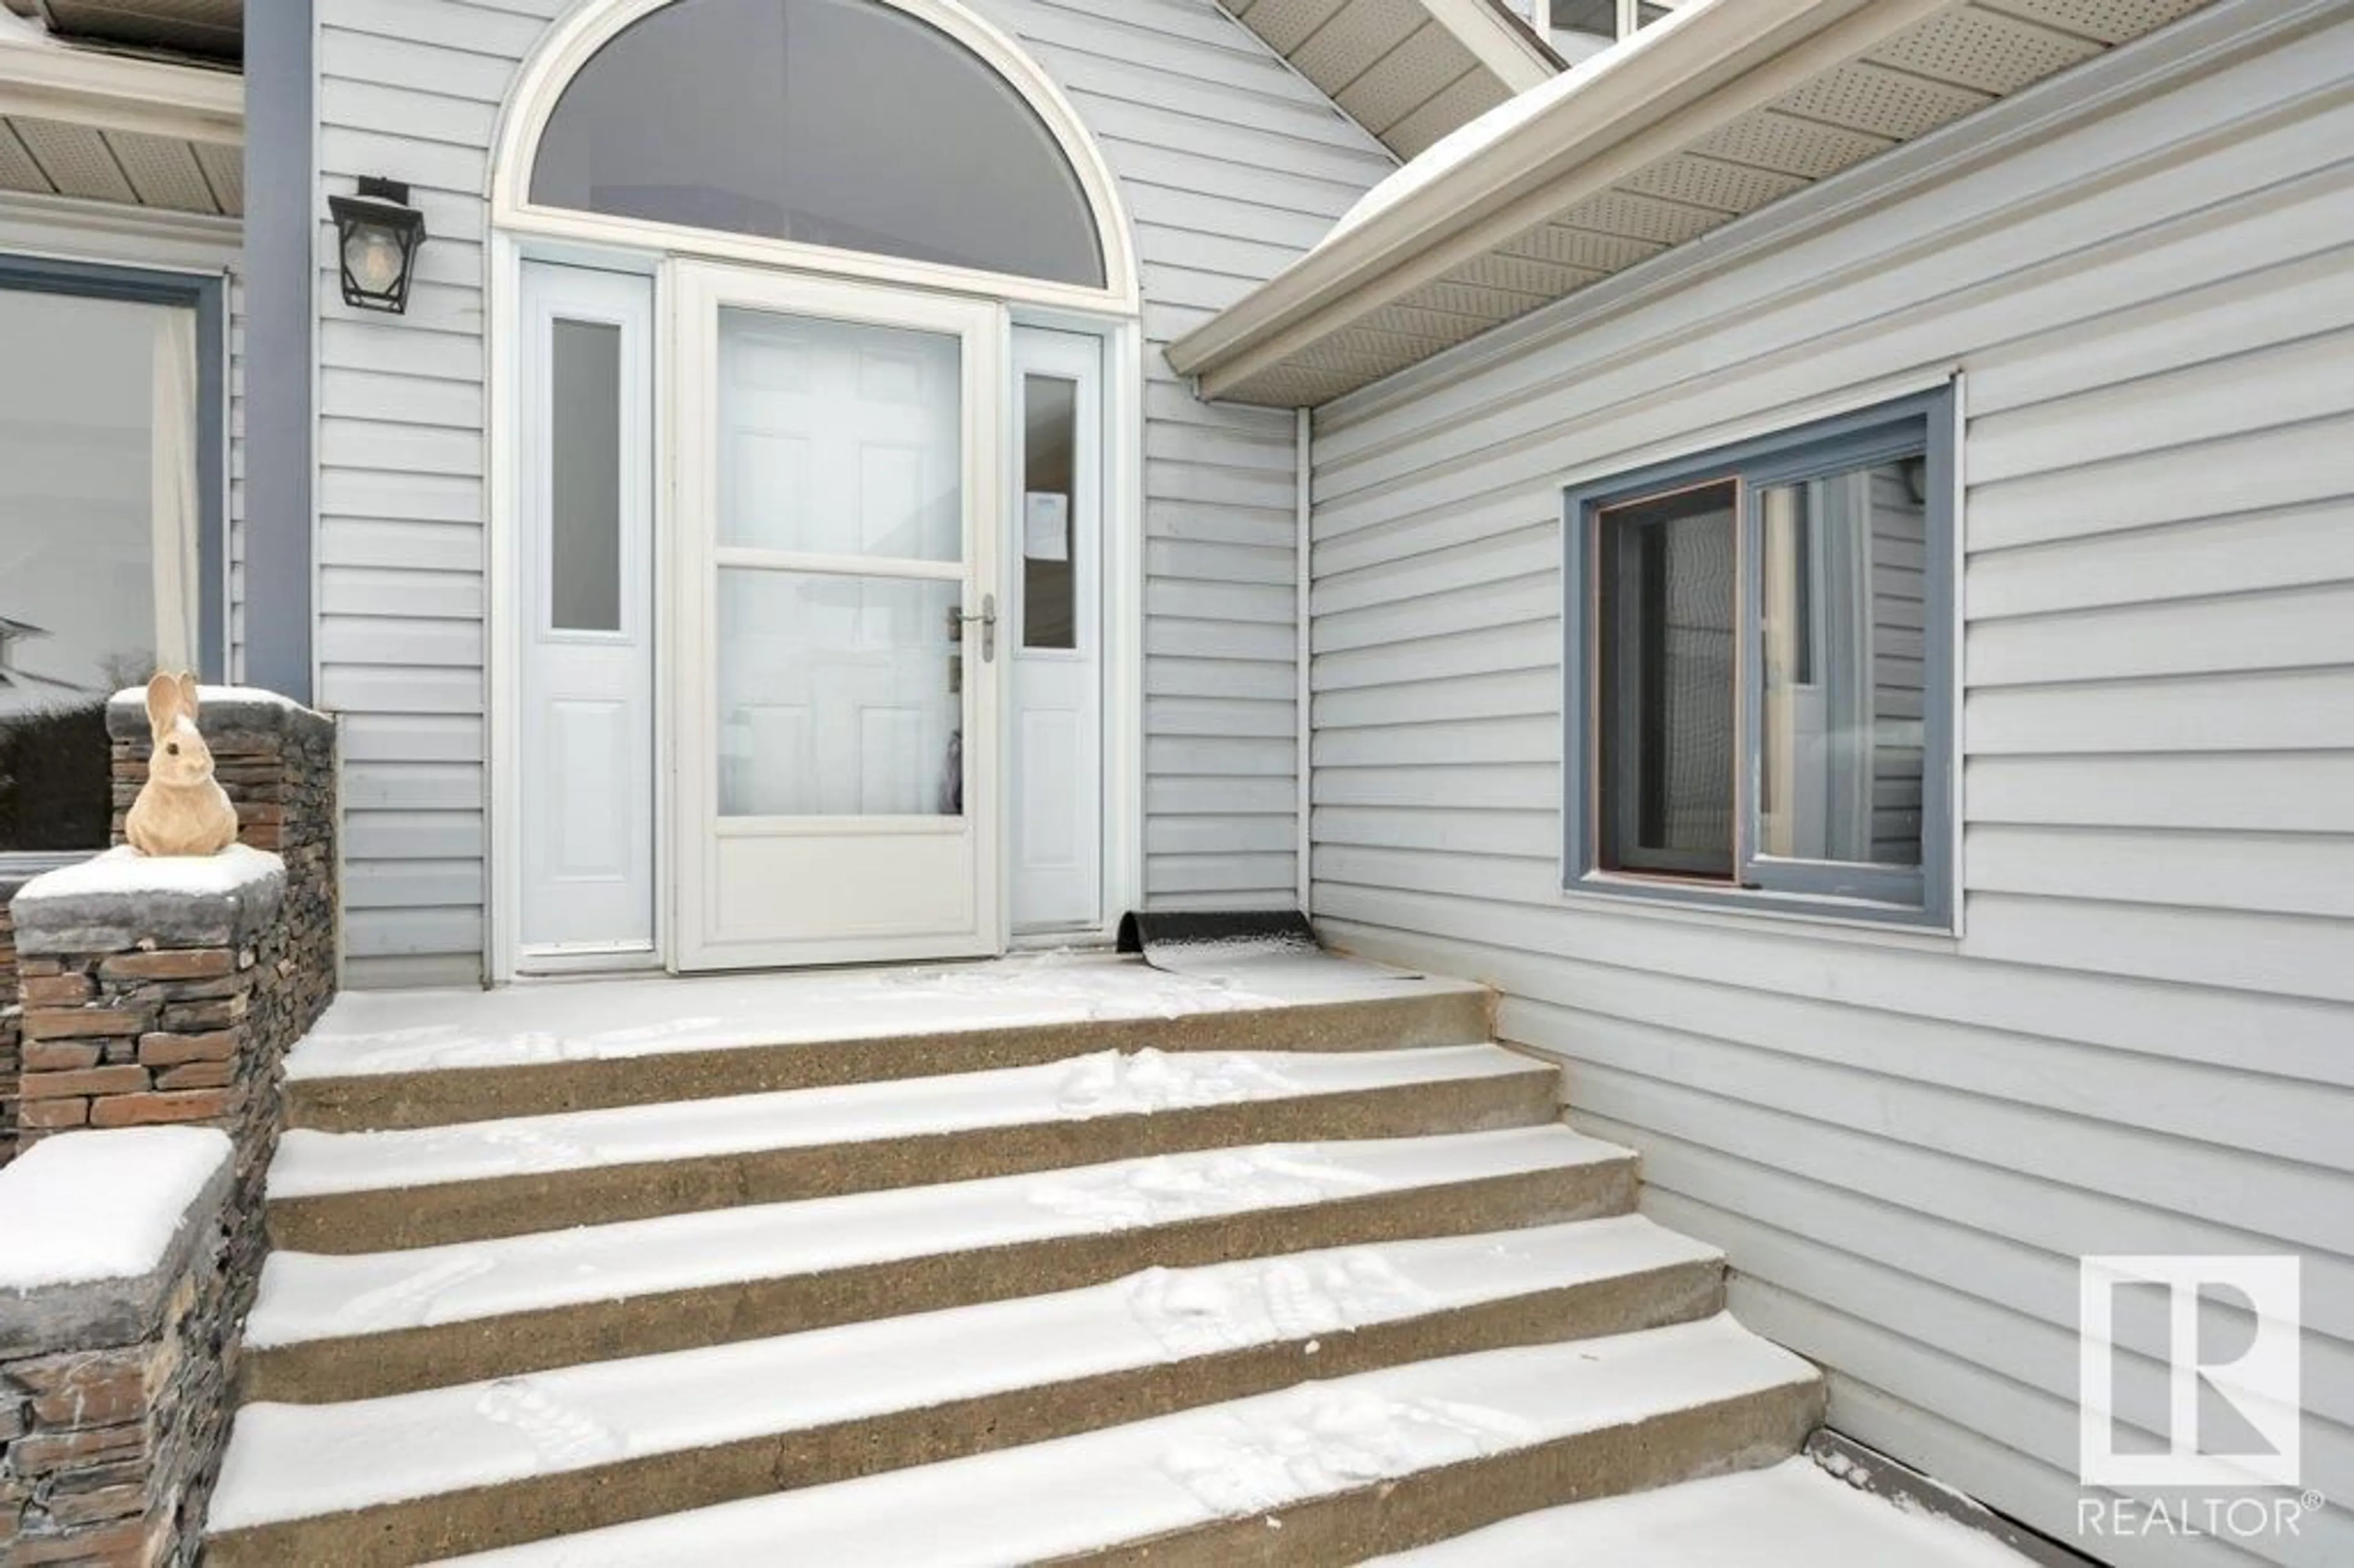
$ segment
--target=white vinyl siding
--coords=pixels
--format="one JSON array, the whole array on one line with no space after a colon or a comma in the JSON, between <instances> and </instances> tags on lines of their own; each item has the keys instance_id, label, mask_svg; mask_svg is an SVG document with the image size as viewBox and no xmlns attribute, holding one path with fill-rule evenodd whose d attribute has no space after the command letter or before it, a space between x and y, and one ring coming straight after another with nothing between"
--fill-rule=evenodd
<instances>
[{"instance_id":1,"label":"white vinyl siding","mask_svg":"<svg viewBox=\"0 0 2354 1568\"><path fill-rule=\"evenodd\" d=\"M1499 986L1501 1036L1564 1061L1573 1122L1642 1150L1653 1217L1727 1247L1744 1321L1832 1369L1831 1423L2065 1540L2076 1530L2076 1257L2084 1253L2297 1251L2305 1255L2306 1481L2332 1504L2295 1533L2239 1545L2158 1539L2085 1543L2122 1565L2354 1563L2354 16L2328 21L2174 76L2165 87L1668 286L1630 276L1618 305L1548 313L1321 412L1315 433L1313 908L1328 938L1358 950ZM1957 940L1761 917L1631 909L1561 893L1560 487L1964 375L1963 933Z\"/></svg>"},{"instance_id":2,"label":"white vinyl siding","mask_svg":"<svg viewBox=\"0 0 2354 1568\"><path fill-rule=\"evenodd\" d=\"M472 981L481 978L485 883L483 240L488 146L508 82L565 0L319 0L320 177L331 192L368 173L408 180L430 229L408 315L365 318L342 306L331 270L319 276L319 700L344 714L347 978L355 985ZM1123 185L1143 270L1148 376L1144 402L1146 894L1155 905L1289 903L1295 884L1294 442L1289 415L1199 407L1162 363L1161 346L1288 264L1394 161L1210 0L973 0L975 9L1025 45L1071 96Z\"/></svg>"}]
</instances>

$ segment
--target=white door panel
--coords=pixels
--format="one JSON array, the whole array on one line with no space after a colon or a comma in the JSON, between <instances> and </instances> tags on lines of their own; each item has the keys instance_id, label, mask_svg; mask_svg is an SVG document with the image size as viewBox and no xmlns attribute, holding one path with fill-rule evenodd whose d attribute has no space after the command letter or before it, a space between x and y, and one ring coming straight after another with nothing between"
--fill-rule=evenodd
<instances>
[{"instance_id":1,"label":"white door panel","mask_svg":"<svg viewBox=\"0 0 2354 1568\"><path fill-rule=\"evenodd\" d=\"M992 304L684 262L676 267L675 479L679 622L676 964L684 969L993 954L999 948L996 636L981 623L997 591L1002 316Z\"/></svg>"},{"instance_id":2,"label":"white door panel","mask_svg":"<svg viewBox=\"0 0 2354 1568\"><path fill-rule=\"evenodd\" d=\"M1102 340L1089 335L1023 327L1014 334L1013 505L1009 534L1013 758L1010 898L1013 923L1017 931L1092 930L1102 924L1104 789L1102 720L1104 619Z\"/></svg>"},{"instance_id":3,"label":"white door panel","mask_svg":"<svg viewBox=\"0 0 2354 1568\"><path fill-rule=\"evenodd\" d=\"M524 268L520 399L522 665L521 954L522 966L591 959L652 961L656 946L652 464L652 284L648 278L535 262Z\"/></svg>"}]
</instances>

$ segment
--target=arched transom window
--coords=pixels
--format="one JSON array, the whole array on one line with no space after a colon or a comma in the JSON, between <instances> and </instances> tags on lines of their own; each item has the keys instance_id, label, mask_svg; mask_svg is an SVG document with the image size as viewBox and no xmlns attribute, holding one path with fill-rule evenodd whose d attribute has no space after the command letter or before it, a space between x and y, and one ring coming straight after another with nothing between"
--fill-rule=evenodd
<instances>
[{"instance_id":1,"label":"arched transom window","mask_svg":"<svg viewBox=\"0 0 2354 1568\"><path fill-rule=\"evenodd\" d=\"M572 76L546 122L529 176L531 204L772 238L1092 287L1106 285L1106 263L1087 195L1063 150L1030 103L991 66L956 39L883 0L675 0L619 31Z\"/></svg>"}]
</instances>

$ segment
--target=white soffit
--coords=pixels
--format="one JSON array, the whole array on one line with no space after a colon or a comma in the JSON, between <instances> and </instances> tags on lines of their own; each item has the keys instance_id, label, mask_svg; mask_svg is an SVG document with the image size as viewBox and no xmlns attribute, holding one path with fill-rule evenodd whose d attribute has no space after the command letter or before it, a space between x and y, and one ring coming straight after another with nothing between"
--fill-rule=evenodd
<instances>
[{"instance_id":1,"label":"white soffit","mask_svg":"<svg viewBox=\"0 0 2354 1568\"><path fill-rule=\"evenodd\" d=\"M1168 349L1169 360L1209 397L1282 407L1317 407L1684 243L1764 206L2200 9L2211 0L1705 0L1579 67L1534 111L1418 185L1406 174L1402 193Z\"/></svg>"},{"instance_id":2,"label":"white soffit","mask_svg":"<svg viewBox=\"0 0 2354 1568\"><path fill-rule=\"evenodd\" d=\"M243 83L238 72L116 55L62 44L28 21L0 14L0 190L208 215L241 215Z\"/></svg>"},{"instance_id":3,"label":"white soffit","mask_svg":"<svg viewBox=\"0 0 2354 1568\"><path fill-rule=\"evenodd\" d=\"M1402 158L1408 158L1521 90L1555 76L1562 63L1531 29L1492 0L1220 0L1221 4L1349 115Z\"/></svg>"}]
</instances>

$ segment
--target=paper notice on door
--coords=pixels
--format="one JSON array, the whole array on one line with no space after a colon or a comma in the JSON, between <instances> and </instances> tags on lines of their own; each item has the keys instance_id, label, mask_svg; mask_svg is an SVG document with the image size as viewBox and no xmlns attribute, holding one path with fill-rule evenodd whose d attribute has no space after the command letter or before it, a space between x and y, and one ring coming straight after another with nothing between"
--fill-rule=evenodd
<instances>
[{"instance_id":1,"label":"paper notice on door","mask_svg":"<svg viewBox=\"0 0 2354 1568\"><path fill-rule=\"evenodd\" d=\"M1069 497L1060 493L1032 493L1024 496L1024 557L1043 561L1067 561L1070 557L1069 525Z\"/></svg>"}]
</instances>

